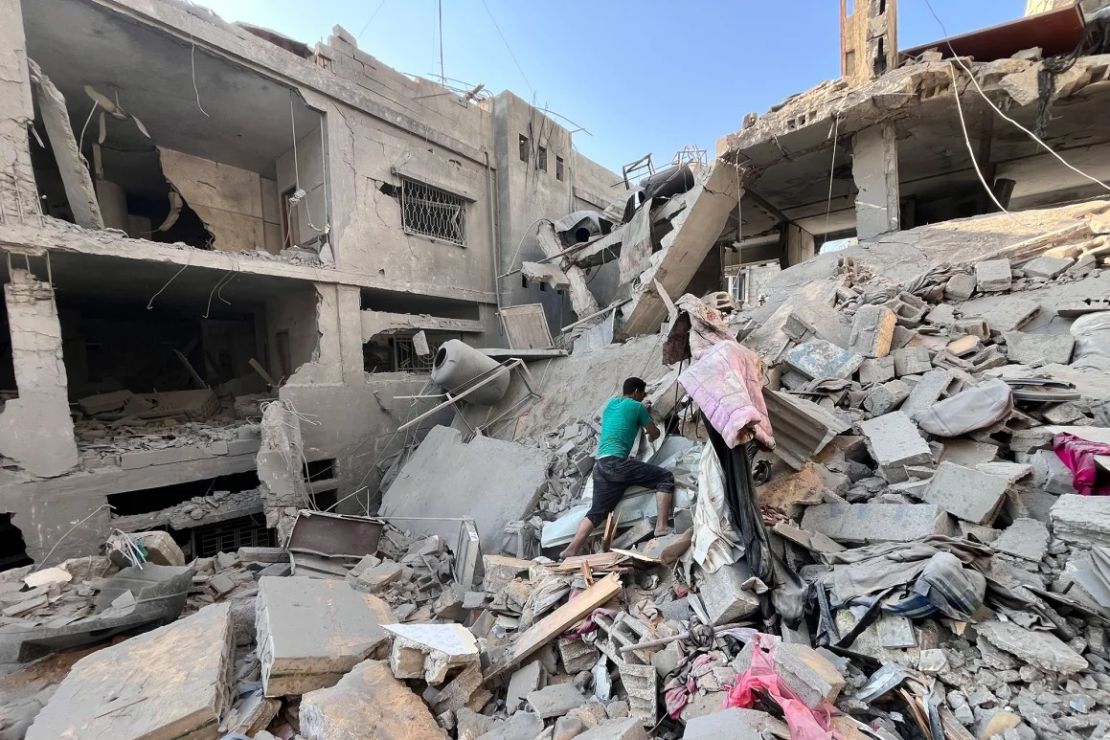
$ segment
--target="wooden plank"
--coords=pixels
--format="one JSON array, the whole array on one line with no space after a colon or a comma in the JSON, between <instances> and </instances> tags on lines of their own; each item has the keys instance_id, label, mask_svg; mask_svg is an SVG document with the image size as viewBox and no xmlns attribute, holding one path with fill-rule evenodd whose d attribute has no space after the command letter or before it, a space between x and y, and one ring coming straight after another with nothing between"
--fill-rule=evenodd
<instances>
[{"instance_id":1,"label":"wooden plank","mask_svg":"<svg viewBox=\"0 0 1110 740\"><path fill-rule=\"evenodd\" d=\"M561 635L591 613L595 609L602 606L619 593L623 587L617 574L610 574L542 619L520 635L509 658L497 667L485 678L488 680L501 675L510 670L547 644Z\"/></svg>"}]
</instances>

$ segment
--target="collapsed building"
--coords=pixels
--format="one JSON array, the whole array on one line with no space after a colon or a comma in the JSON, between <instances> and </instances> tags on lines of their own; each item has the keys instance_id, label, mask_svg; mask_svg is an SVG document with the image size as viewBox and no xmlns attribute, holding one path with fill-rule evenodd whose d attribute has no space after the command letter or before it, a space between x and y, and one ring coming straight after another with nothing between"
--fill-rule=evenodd
<instances>
[{"instance_id":1,"label":"collapsed building","mask_svg":"<svg viewBox=\"0 0 1110 740\"><path fill-rule=\"evenodd\" d=\"M508 92L492 98L397 74L362 52L342 28L314 50L260 28L232 26L193 6L132 0L6 3L19 29L5 80L18 107L1 138L14 163L0 230L10 269L4 292L15 390L0 417L9 531L21 538L0 578L2 736L305 737L528 737L1099 738L1110 732L1110 551L1110 281L1103 110L1110 68L1101 3L1065 4L998 27L899 52L894 1L841 4L842 78L793 97L721 139L712 162L690 148L659 168L648 157L613 174L575 154L567 131ZM635 454L675 473L675 534L655 538L653 491L631 488L586 555L557 560L589 504L601 408L630 374L647 380L652 415L666 435ZM114 55L123 49L166 75L133 99ZM212 119L222 110L245 135L231 144ZM67 37L77 23L97 33Z\"/></svg>"}]
</instances>

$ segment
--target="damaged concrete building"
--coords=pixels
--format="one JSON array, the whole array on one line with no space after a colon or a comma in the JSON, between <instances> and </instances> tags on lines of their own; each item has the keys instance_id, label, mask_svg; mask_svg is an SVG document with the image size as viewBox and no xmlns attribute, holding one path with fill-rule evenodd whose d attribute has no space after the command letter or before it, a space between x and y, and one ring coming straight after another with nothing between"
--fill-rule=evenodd
<instances>
[{"instance_id":1,"label":"damaged concrete building","mask_svg":"<svg viewBox=\"0 0 1110 740\"><path fill-rule=\"evenodd\" d=\"M566 128L510 93L468 95L398 73L367 54L341 29L313 48L258 28L228 24L201 7L183 3L5 0L1 9L0 238L6 266L0 500L5 563L81 553L115 526L189 526L199 553L234 544L269 544L273 535L256 523L260 404L278 398L302 418L304 490L325 507L359 490L374 490L398 424L429 403L394 397L420 394L436 347L453 338L481 348L506 346L498 306L544 300L555 324L568 323L560 294L502 275L529 222L582 209L605 210L619 177L575 152ZM87 519L80 528L53 549L69 528ZM180 506L200 496L212 506ZM341 506L364 510L355 497Z\"/></svg>"}]
</instances>

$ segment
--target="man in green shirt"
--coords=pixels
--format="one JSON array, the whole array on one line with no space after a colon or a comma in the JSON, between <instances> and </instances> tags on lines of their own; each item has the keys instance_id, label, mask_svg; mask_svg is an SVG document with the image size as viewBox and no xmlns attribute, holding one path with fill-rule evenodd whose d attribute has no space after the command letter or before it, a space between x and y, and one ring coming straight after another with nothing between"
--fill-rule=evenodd
<instances>
[{"instance_id":1,"label":"man in green shirt","mask_svg":"<svg viewBox=\"0 0 1110 740\"><path fill-rule=\"evenodd\" d=\"M608 400L602 415L602 425L596 462L593 471L593 495L591 507L581 522L571 543L562 553L563 558L579 554L592 530L616 509L627 487L637 485L653 488L657 491L657 522L654 535L661 536L669 533L675 483L673 474L665 469L629 457L639 430L643 428L651 441L657 439L660 433L642 402L646 394L646 384L641 378L631 377L624 381L621 397Z\"/></svg>"}]
</instances>

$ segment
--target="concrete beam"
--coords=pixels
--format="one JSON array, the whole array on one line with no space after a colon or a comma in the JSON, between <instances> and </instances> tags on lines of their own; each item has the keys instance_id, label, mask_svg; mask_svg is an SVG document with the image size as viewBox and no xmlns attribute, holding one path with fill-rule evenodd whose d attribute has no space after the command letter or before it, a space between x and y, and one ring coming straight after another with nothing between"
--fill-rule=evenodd
<instances>
[{"instance_id":1,"label":"concrete beam","mask_svg":"<svg viewBox=\"0 0 1110 740\"><path fill-rule=\"evenodd\" d=\"M858 189L856 200L857 235L859 239L869 239L890 232L898 231L900 227L899 196L898 153L895 124L888 120L864 129L854 135L852 156L853 176Z\"/></svg>"},{"instance_id":2,"label":"concrete beam","mask_svg":"<svg viewBox=\"0 0 1110 740\"><path fill-rule=\"evenodd\" d=\"M392 333L406 331L437 331L481 334L484 330L482 323L476 320L447 318L422 314L409 314L367 310L361 310L362 342L366 342L379 333Z\"/></svg>"}]
</instances>

